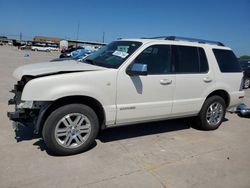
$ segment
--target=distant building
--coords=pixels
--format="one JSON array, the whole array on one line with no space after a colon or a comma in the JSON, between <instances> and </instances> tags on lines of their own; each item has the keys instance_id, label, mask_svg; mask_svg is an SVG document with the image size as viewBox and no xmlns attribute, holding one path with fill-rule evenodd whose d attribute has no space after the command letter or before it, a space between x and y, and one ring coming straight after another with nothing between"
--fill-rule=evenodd
<instances>
[{"instance_id":1,"label":"distant building","mask_svg":"<svg viewBox=\"0 0 250 188\"><path fill-rule=\"evenodd\" d=\"M33 39L33 41L38 42L52 42L60 44L58 43L62 40L64 40L62 38L52 37L39 36L35 36Z\"/></svg>"},{"instance_id":2,"label":"distant building","mask_svg":"<svg viewBox=\"0 0 250 188\"><path fill-rule=\"evenodd\" d=\"M105 43L95 42L90 41L76 40L67 40L68 42L69 47L83 46L100 47L106 45ZM58 43L59 45L60 41L64 40L65 39L54 37L39 36L35 36L33 39L33 41L38 42L51 42Z\"/></svg>"}]
</instances>

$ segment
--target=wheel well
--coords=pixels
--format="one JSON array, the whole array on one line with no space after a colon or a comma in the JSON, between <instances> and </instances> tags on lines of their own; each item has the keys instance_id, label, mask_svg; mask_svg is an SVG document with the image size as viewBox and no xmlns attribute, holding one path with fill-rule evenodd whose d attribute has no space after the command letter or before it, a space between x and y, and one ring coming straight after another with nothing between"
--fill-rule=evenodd
<instances>
[{"instance_id":1,"label":"wheel well","mask_svg":"<svg viewBox=\"0 0 250 188\"><path fill-rule=\"evenodd\" d=\"M44 123L49 115L56 109L64 105L75 103L85 104L86 105L92 108L95 112L98 118L101 130L105 125L105 113L103 108L100 102L95 99L91 97L85 96L67 96L69 97L65 97L58 99L52 103L52 104L46 111L43 117L43 119L39 128L40 132L42 130L43 126Z\"/></svg>"},{"instance_id":2,"label":"wheel well","mask_svg":"<svg viewBox=\"0 0 250 188\"><path fill-rule=\"evenodd\" d=\"M212 96L216 96L215 95L222 97L224 100L227 108L229 106L230 102L230 97L228 93L224 90L217 90L215 91L214 91L208 95L206 99Z\"/></svg>"}]
</instances>

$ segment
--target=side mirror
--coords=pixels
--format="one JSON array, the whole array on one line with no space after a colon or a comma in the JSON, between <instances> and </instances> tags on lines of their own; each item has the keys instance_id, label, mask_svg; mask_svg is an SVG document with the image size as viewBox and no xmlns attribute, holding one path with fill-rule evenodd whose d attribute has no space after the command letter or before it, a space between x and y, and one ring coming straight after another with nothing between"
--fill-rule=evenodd
<instances>
[{"instance_id":1,"label":"side mirror","mask_svg":"<svg viewBox=\"0 0 250 188\"><path fill-rule=\"evenodd\" d=\"M135 76L142 75L146 76L147 74L147 64L138 64L136 63L131 66L133 67L129 67L126 71L127 74L131 76Z\"/></svg>"}]
</instances>

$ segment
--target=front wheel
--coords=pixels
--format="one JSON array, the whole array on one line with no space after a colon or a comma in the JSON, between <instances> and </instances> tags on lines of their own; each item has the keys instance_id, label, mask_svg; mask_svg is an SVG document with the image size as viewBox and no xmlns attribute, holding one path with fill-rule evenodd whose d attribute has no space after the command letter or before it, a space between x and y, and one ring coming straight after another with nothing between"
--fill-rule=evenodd
<instances>
[{"instance_id":1,"label":"front wheel","mask_svg":"<svg viewBox=\"0 0 250 188\"><path fill-rule=\"evenodd\" d=\"M81 104L71 104L60 107L51 113L51 114L47 119L44 125L43 130L43 137L44 141L48 148L51 152L57 155L70 155L80 153L85 151L90 148L94 141L98 133L99 128L99 124L97 116L95 112L89 107L85 105Z\"/></svg>"},{"instance_id":2,"label":"front wheel","mask_svg":"<svg viewBox=\"0 0 250 188\"><path fill-rule=\"evenodd\" d=\"M225 101L219 96L211 96L205 101L201 110L196 120L196 125L197 123L198 127L204 130L214 130L218 128L221 124L225 116L226 108Z\"/></svg>"}]
</instances>

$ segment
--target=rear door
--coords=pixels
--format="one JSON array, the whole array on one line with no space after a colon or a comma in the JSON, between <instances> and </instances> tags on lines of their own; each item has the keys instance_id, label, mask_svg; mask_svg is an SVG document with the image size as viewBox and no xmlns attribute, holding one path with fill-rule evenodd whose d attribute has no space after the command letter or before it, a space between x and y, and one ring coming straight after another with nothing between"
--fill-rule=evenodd
<instances>
[{"instance_id":1,"label":"rear door","mask_svg":"<svg viewBox=\"0 0 250 188\"><path fill-rule=\"evenodd\" d=\"M172 115L175 116L181 116L197 114L202 106L204 98L204 95L214 82L212 71L209 71L208 61L204 49L200 47L187 46L183 46L173 45L172 48L173 52L174 66L174 71L176 75L176 86L174 95Z\"/></svg>"}]
</instances>

